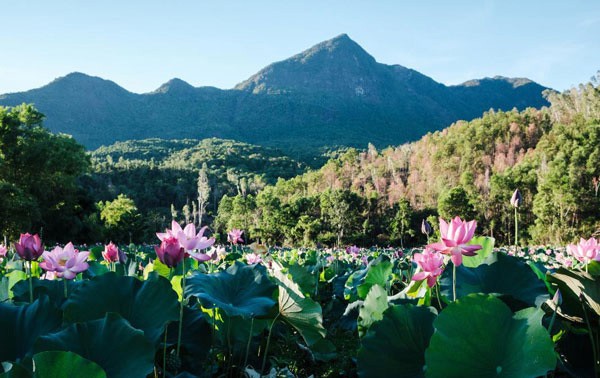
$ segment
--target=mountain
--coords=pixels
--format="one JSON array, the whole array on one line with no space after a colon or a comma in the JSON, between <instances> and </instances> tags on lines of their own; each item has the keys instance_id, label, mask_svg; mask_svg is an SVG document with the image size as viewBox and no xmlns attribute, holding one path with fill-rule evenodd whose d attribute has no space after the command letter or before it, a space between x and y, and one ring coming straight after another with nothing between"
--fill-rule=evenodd
<instances>
[{"instance_id":1,"label":"mountain","mask_svg":"<svg viewBox=\"0 0 600 378\"><path fill-rule=\"evenodd\" d=\"M233 139L265 146L276 146L292 154L313 154L321 148L343 146L364 147L369 142L382 147L417 139L428 132L440 129L459 119L473 119L491 108L508 110L514 108L539 107L548 105L541 93L546 88L530 80L499 77L472 80L456 86L446 86L414 70L398 65L387 65L379 63L347 35L342 34L281 62L274 63L229 90L207 87L195 87L179 79L172 79L153 92L142 94L131 93L113 82L79 73L72 73L56 80L43 87L25 92L0 95L0 105L8 106L31 102L48 117L44 123L51 131L71 134L90 149L117 141L157 137L165 139L204 138L213 137Z\"/></svg>"}]
</instances>

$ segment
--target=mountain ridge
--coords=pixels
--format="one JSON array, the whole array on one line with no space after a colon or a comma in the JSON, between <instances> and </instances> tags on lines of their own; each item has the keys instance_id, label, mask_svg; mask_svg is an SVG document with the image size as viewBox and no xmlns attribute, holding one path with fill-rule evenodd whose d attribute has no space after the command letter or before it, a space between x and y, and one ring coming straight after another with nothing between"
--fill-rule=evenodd
<instances>
[{"instance_id":1,"label":"mountain ridge","mask_svg":"<svg viewBox=\"0 0 600 378\"><path fill-rule=\"evenodd\" d=\"M0 105L11 106L31 102L47 116L45 125L52 131L70 134L90 149L124 140L151 138L189 138L202 139L211 137L235 139L245 142L290 150L294 153L313 152L333 145L363 147L369 142L382 147L417 139L428 132L438 130L457 120L475 118L491 108L509 110L513 108L538 107L548 105L541 93L546 88L528 79L497 77L470 80L460 85L447 86L415 70L399 65L386 65L379 62L345 33L315 45L289 58L269 65L231 89L221 89L207 86L197 87L175 77L151 92L141 94L133 93L109 80L76 72L63 76L42 87L23 92L0 95Z\"/></svg>"}]
</instances>

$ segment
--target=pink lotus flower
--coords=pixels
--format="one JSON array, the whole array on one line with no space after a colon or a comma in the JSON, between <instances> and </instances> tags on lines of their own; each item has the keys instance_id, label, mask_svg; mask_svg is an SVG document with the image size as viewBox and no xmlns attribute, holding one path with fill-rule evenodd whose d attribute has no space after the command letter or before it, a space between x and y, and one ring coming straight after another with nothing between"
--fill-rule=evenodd
<instances>
[{"instance_id":1,"label":"pink lotus flower","mask_svg":"<svg viewBox=\"0 0 600 378\"><path fill-rule=\"evenodd\" d=\"M261 256L255 253L249 253L245 255L246 260L248 265L255 264L262 262Z\"/></svg>"},{"instance_id":2,"label":"pink lotus flower","mask_svg":"<svg viewBox=\"0 0 600 378\"><path fill-rule=\"evenodd\" d=\"M6 256L8 250L6 246L0 244L0 264Z\"/></svg>"},{"instance_id":3,"label":"pink lotus flower","mask_svg":"<svg viewBox=\"0 0 600 378\"><path fill-rule=\"evenodd\" d=\"M243 232L245 231L234 228L228 234L228 242L232 243L233 244L244 243L244 241L242 237Z\"/></svg>"},{"instance_id":4,"label":"pink lotus flower","mask_svg":"<svg viewBox=\"0 0 600 378\"><path fill-rule=\"evenodd\" d=\"M421 271L415 274L412 278L413 281L420 281L427 278L427 283L429 287L433 287L436 283L437 277L441 275L443 271L443 267L444 257L438 252L427 247L423 253L415 253L413 256L413 260L421 267Z\"/></svg>"},{"instance_id":5,"label":"pink lotus flower","mask_svg":"<svg viewBox=\"0 0 600 378\"><path fill-rule=\"evenodd\" d=\"M21 259L28 261L34 261L38 260L41 255L45 252L38 234L32 235L28 233L20 235L19 242L14 244L17 253Z\"/></svg>"},{"instance_id":6,"label":"pink lotus flower","mask_svg":"<svg viewBox=\"0 0 600 378\"><path fill-rule=\"evenodd\" d=\"M172 236L168 236L163 238L160 246L155 246L155 250L156 254L160 261L169 267L176 267L183 259L185 255L184 247L181 246L179 241L176 237Z\"/></svg>"},{"instance_id":7,"label":"pink lotus flower","mask_svg":"<svg viewBox=\"0 0 600 378\"><path fill-rule=\"evenodd\" d=\"M577 245L571 244L567 246L567 251L578 260L586 264L593 260L600 261L600 256L598 253L600 250L600 246L595 238L591 237L591 238L587 240L580 238L580 241Z\"/></svg>"},{"instance_id":8,"label":"pink lotus flower","mask_svg":"<svg viewBox=\"0 0 600 378\"><path fill-rule=\"evenodd\" d=\"M214 237L209 239L203 236L204 231L207 229L207 226L201 228L197 234L195 226L193 223L188 224L183 230L176 221L172 220L172 229L167 229L165 233L156 233L157 237L162 241L167 238L172 237L176 238L180 244L186 251L201 250L209 247L213 245L215 241Z\"/></svg>"},{"instance_id":9,"label":"pink lotus flower","mask_svg":"<svg viewBox=\"0 0 600 378\"><path fill-rule=\"evenodd\" d=\"M449 254L454 265L459 267L462 263L462 256L472 256L476 255L475 251L479 250L483 247L480 245L467 245L473 237L477 225L475 220L469 221L462 221L460 217L456 216L449 224L440 218L440 231L442 240L443 241L426 246L444 254Z\"/></svg>"},{"instance_id":10,"label":"pink lotus flower","mask_svg":"<svg viewBox=\"0 0 600 378\"><path fill-rule=\"evenodd\" d=\"M105 249L102 253L102 255L105 261L112 263L113 262L118 262L119 260L119 252L120 252L117 246L111 242L107 245L105 245Z\"/></svg>"},{"instance_id":11,"label":"pink lotus flower","mask_svg":"<svg viewBox=\"0 0 600 378\"><path fill-rule=\"evenodd\" d=\"M69 280L74 279L78 273L82 272L88 269L89 265L86 261L89 256L90 252L78 252L70 241L64 248L56 247L50 252L47 251L43 253L44 260L40 265L40 267L47 271L55 272L57 277L62 277Z\"/></svg>"}]
</instances>

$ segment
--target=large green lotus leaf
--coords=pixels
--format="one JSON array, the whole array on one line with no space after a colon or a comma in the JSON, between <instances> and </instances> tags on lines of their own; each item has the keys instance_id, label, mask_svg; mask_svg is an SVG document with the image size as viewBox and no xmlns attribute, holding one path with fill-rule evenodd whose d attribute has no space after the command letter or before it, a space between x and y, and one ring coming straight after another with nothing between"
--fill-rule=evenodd
<instances>
[{"instance_id":1,"label":"large green lotus leaf","mask_svg":"<svg viewBox=\"0 0 600 378\"><path fill-rule=\"evenodd\" d=\"M456 285L457 299L473 293L496 294L509 296L529 306L537 306L544 302L549 296L544 282L540 280L527 264L514 257L498 252L496 261L488 265L484 263L476 268L468 268L462 265L456 268ZM452 299L452 266L450 262L444 272L440 281L443 295Z\"/></svg>"},{"instance_id":2,"label":"large green lotus leaf","mask_svg":"<svg viewBox=\"0 0 600 378\"><path fill-rule=\"evenodd\" d=\"M362 340L357 359L359 377L375 378L398 377L398 378L419 377L424 377L425 353L433 331L433 322L438 312L433 307L419 307L411 305L397 305L391 307L383 313L383 319L372 326Z\"/></svg>"},{"instance_id":3,"label":"large green lotus leaf","mask_svg":"<svg viewBox=\"0 0 600 378\"><path fill-rule=\"evenodd\" d=\"M153 370L154 360L154 348L144 335L143 331L133 328L127 321L117 314L108 312L104 318L86 322L73 324L59 332L40 337L36 343L34 348L36 352L51 351L68 351L76 353L82 357L92 361L101 366L109 377L121 378L138 377L144 377Z\"/></svg>"},{"instance_id":4,"label":"large green lotus leaf","mask_svg":"<svg viewBox=\"0 0 600 378\"><path fill-rule=\"evenodd\" d=\"M3 362L0 366L0 368L3 368L4 373L0 374L0 378L32 378L33 373L21 364L17 363L13 363Z\"/></svg>"},{"instance_id":5,"label":"large green lotus leaf","mask_svg":"<svg viewBox=\"0 0 600 378\"><path fill-rule=\"evenodd\" d=\"M296 264L289 266L288 270L291 275L293 279L299 286L302 290L304 294L308 296L312 295L315 291L317 283L317 276L310 273L306 267L299 264Z\"/></svg>"},{"instance_id":6,"label":"large green lotus leaf","mask_svg":"<svg viewBox=\"0 0 600 378\"><path fill-rule=\"evenodd\" d=\"M111 272L94 278L81 284L80 288L73 293L63 305L65 321L70 323L79 322L103 318L107 312L115 312L127 319L132 326L143 331L148 339L153 343L157 342L163 332L165 323L179 319L179 306L176 293L171 289L171 284L166 279L155 274L151 275L146 282L133 277L120 277Z\"/></svg>"},{"instance_id":7,"label":"large green lotus leaf","mask_svg":"<svg viewBox=\"0 0 600 378\"><path fill-rule=\"evenodd\" d=\"M36 278L32 278L33 298L36 299L43 295L48 296L50 300L58 306L61 306L65 299L65 284L63 280L43 280ZM24 280L15 284L12 289L14 296L14 301L21 302L29 302L29 284L28 280ZM78 288L82 281L67 280L67 296L73 293Z\"/></svg>"},{"instance_id":8,"label":"large green lotus leaf","mask_svg":"<svg viewBox=\"0 0 600 378\"><path fill-rule=\"evenodd\" d=\"M434 324L435 331L425 355L427 377L508 377L518 377L522 378L543 376L556 365L556 357L553 343L547 331L541 324L543 312L535 308L528 308L513 314L508 306L494 296L479 294L471 294L452 303L440 313Z\"/></svg>"},{"instance_id":9,"label":"large green lotus leaf","mask_svg":"<svg viewBox=\"0 0 600 378\"><path fill-rule=\"evenodd\" d=\"M88 277L94 277L99 276L105 274L109 272L107 265L103 264L98 261L89 261L88 264L89 266L85 273Z\"/></svg>"},{"instance_id":10,"label":"large green lotus leaf","mask_svg":"<svg viewBox=\"0 0 600 378\"><path fill-rule=\"evenodd\" d=\"M45 295L30 304L16 305L9 303L0 303L0 361L14 361L22 358L28 355L36 339L40 336L56 330L59 328L62 322L62 313Z\"/></svg>"},{"instance_id":11,"label":"large green lotus leaf","mask_svg":"<svg viewBox=\"0 0 600 378\"><path fill-rule=\"evenodd\" d=\"M186 281L185 294L186 298L192 296L199 298L204 307L219 307L229 316L257 317L266 315L274 305L273 294L276 287L268 278L264 267L257 264L253 265L246 265L240 262L236 262L225 271L211 274L197 273Z\"/></svg>"},{"instance_id":12,"label":"large green lotus leaf","mask_svg":"<svg viewBox=\"0 0 600 378\"><path fill-rule=\"evenodd\" d=\"M13 270L5 276L3 277L8 280L7 284L8 292L8 299L13 298L14 293L13 295L12 289L15 285L21 282L24 282L27 278L26 274L23 271L19 270ZM29 302L29 295L28 295L26 300L22 302Z\"/></svg>"},{"instance_id":13,"label":"large green lotus leaf","mask_svg":"<svg viewBox=\"0 0 600 378\"><path fill-rule=\"evenodd\" d=\"M323 326L322 311L321 306L316 302L311 299L304 296L299 286L294 282L285 274L280 271L275 271L273 274L279 284L279 294L278 298L279 314L283 319L287 323L294 327L301 335L309 347L322 340L326 335L326 331Z\"/></svg>"},{"instance_id":14,"label":"large green lotus leaf","mask_svg":"<svg viewBox=\"0 0 600 378\"><path fill-rule=\"evenodd\" d=\"M468 244L475 245L481 245L482 249L476 252L476 256L464 256L462 264L466 267L471 268L477 267L482 264L487 263L491 263L495 260L496 256L493 254L493 250L495 242L495 238L487 237L480 236L478 237L474 237Z\"/></svg>"},{"instance_id":15,"label":"large green lotus leaf","mask_svg":"<svg viewBox=\"0 0 600 378\"><path fill-rule=\"evenodd\" d=\"M382 320L384 311L389 307L388 302L388 298L386 290L379 285L373 285L370 290L359 310L358 321L357 319L359 336L362 337L373 323Z\"/></svg>"},{"instance_id":16,"label":"large green lotus leaf","mask_svg":"<svg viewBox=\"0 0 600 378\"><path fill-rule=\"evenodd\" d=\"M82 357L75 353L62 351L49 351L39 353L33 356L35 370L32 378L58 378L62 377L77 378L106 378L106 374L102 368L97 364Z\"/></svg>"},{"instance_id":17,"label":"large green lotus leaf","mask_svg":"<svg viewBox=\"0 0 600 378\"><path fill-rule=\"evenodd\" d=\"M384 259L370 265L363 283L357 287L357 291L359 298L364 299L369 292L370 288L374 285L378 285L385 288L392 273L393 264L389 261Z\"/></svg>"},{"instance_id":18,"label":"large green lotus leaf","mask_svg":"<svg viewBox=\"0 0 600 378\"><path fill-rule=\"evenodd\" d=\"M583 322L583 311L580 297L583 297L588 307L600 317L600 281L596 277L582 271L569 270L561 267L555 273L547 275L548 281L557 285L561 292L563 299L563 304L559 307L564 314L572 320Z\"/></svg>"}]
</instances>

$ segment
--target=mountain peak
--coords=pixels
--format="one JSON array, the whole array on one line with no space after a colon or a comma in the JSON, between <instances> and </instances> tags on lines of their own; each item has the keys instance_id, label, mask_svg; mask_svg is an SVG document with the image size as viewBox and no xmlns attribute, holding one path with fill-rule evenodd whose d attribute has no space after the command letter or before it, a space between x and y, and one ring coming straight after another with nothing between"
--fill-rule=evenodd
<instances>
[{"instance_id":1,"label":"mountain peak","mask_svg":"<svg viewBox=\"0 0 600 378\"><path fill-rule=\"evenodd\" d=\"M150 93L154 94L163 93L163 94L170 93L188 93L196 89L192 85L178 78L173 78L160 86L154 91Z\"/></svg>"},{"instance_id":2,"label":"mountain peak","mask_svg":"<svg viewBox=\"0 0 600 378\"><path fill-rule=\"evenodd\" d=\"M80 72L72 72L64 76L56 78L53 81L37 90L64 91L80 92L89 95L90 91L96 93L99 91L118 93L129 93L129 92L112 81L95 76L88 75Z\"/></svg>"},{"instance_id":3,"label":"mountain peak","mask_svg":"<svg viewBox=\"0 0 600 378\"><path fill-rule=\"evenodd\" d=\"M245 81L237 85L235 89L259 93L278 94L310 91L348 93L354 93L355 90L366 77L371 75L377 64L374 58L346 34L341 34L333 38L314 45L306 50L287 59L270 65L265 68Z\"/></svg>"},{"instance_id":4,"label":"mountain peak","mask_svg":"<svg viewBox=\"0 0 600 378\"><path fill-rule=\"evenodd\" d=\"M470 80L458 85L458 86L471 87L479 86L487 84L504 83L511 85L514 89L528 84L538 84L527 78L519 78L521 77L514 78L497 75L491 78L487 77L480 79L476 79Z\"/></svg>"}]
</instances>

